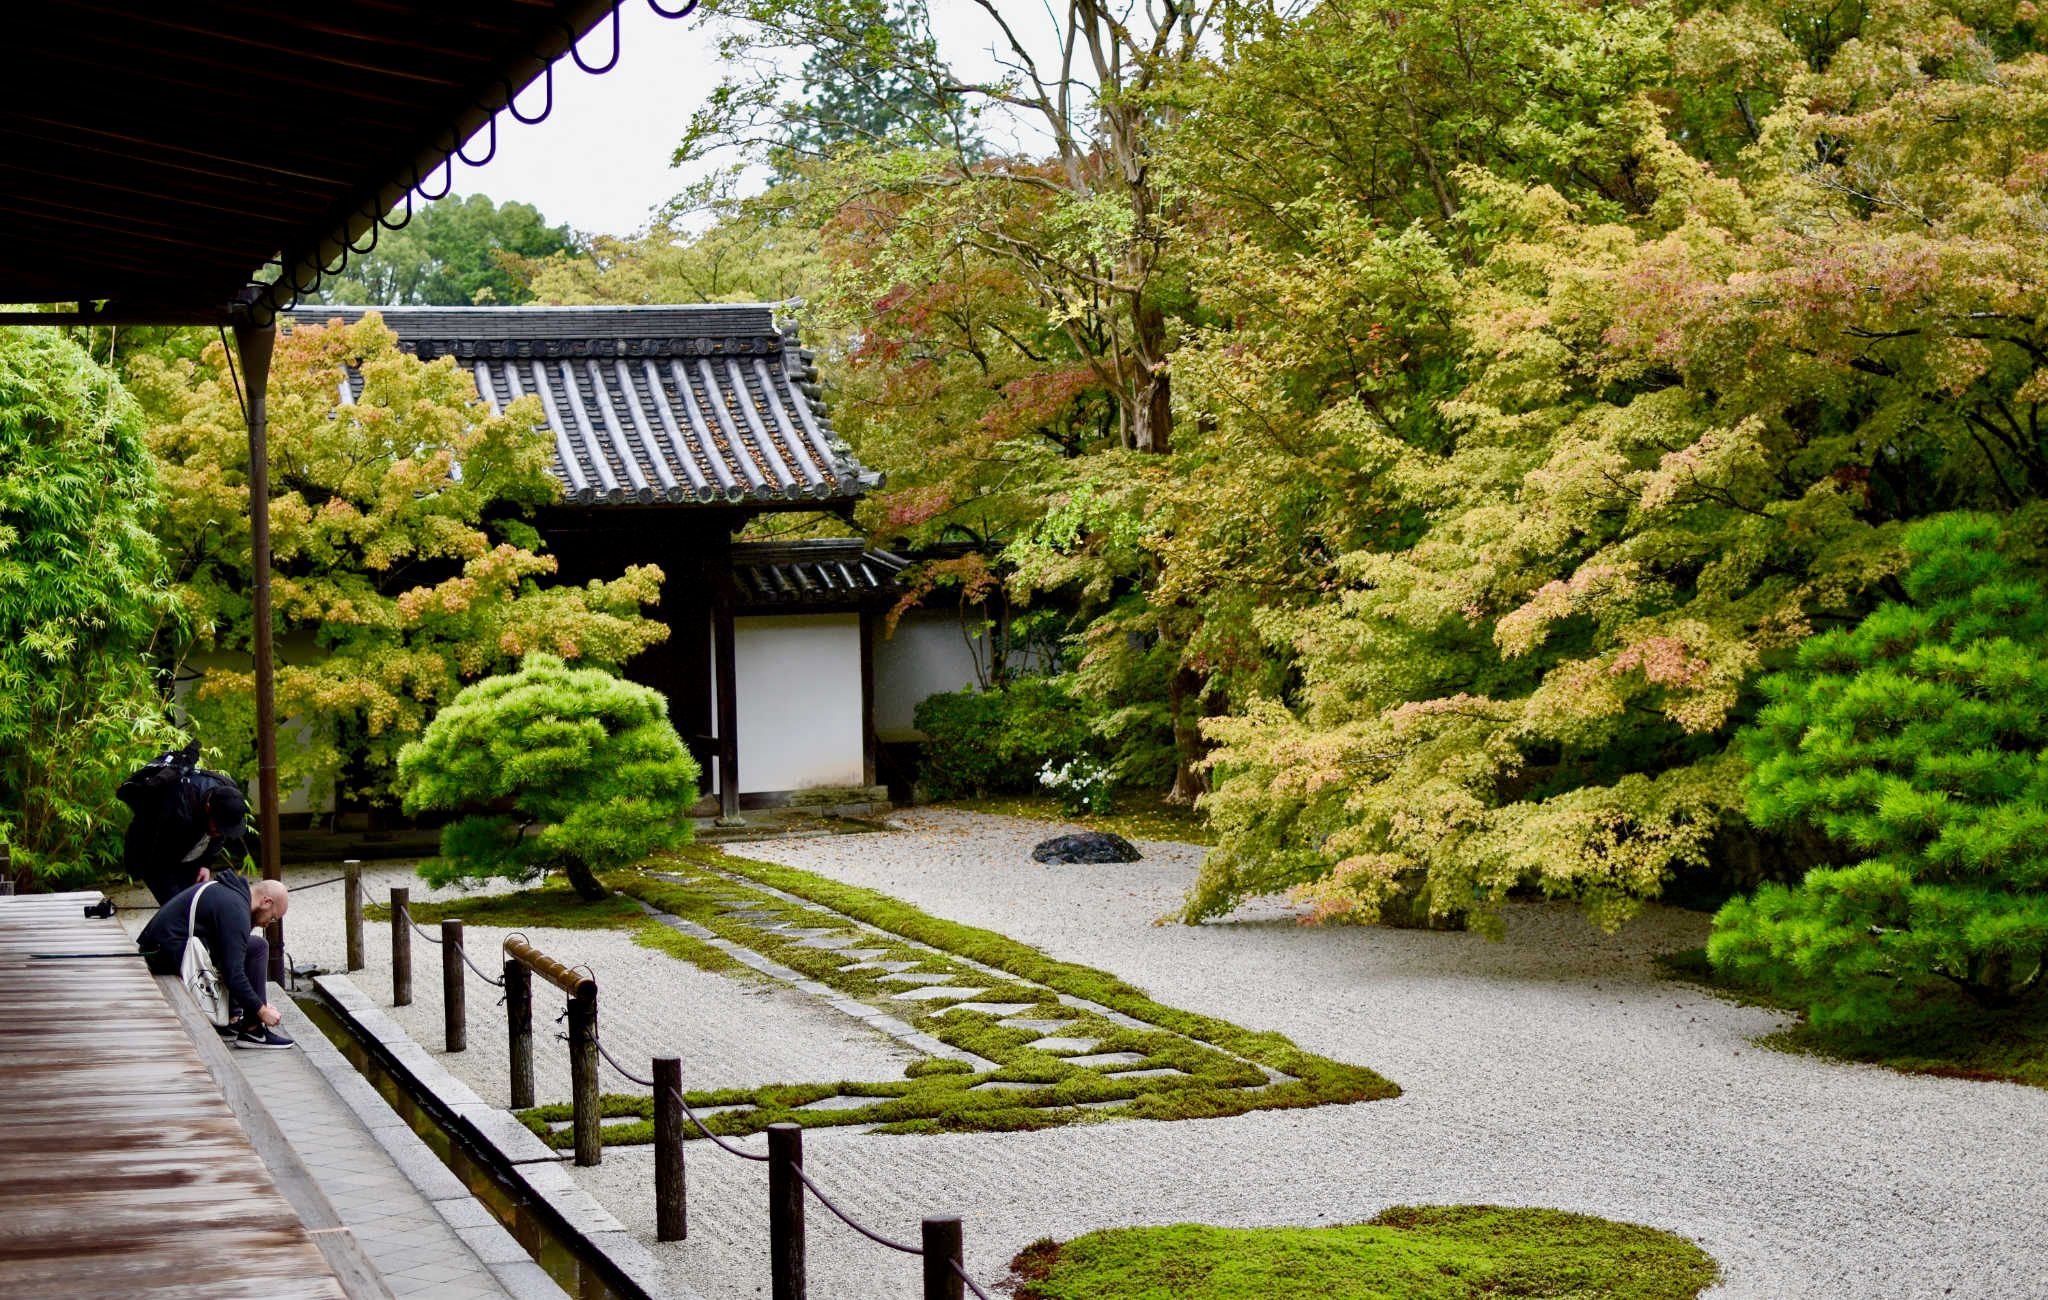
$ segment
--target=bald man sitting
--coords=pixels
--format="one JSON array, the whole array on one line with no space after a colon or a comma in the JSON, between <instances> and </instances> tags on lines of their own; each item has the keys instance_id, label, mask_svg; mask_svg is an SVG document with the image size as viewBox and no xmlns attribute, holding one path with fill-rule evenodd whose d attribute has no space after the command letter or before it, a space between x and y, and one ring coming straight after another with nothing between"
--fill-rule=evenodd
<instances>
[{"instance_id":1,"label":"bald man sitting","mask_svg":"<svg viewBox=\"0 0 2048 1300\"><path fill-rule=\"evenodd\" d=\"M238 1048L279 1050L294 1047L294 1040L276 1031L282 1015L267 1000L268 945L261 928L284 917L289 905L289 893L279 881L259 880L252 885L232 870L222 869L169 898L142 931L137 942L150 969L157 974L178 975L187 943L196 938L203 943L228 990L231 1015L230 1031Z\"/></svg>"}]
</instances>

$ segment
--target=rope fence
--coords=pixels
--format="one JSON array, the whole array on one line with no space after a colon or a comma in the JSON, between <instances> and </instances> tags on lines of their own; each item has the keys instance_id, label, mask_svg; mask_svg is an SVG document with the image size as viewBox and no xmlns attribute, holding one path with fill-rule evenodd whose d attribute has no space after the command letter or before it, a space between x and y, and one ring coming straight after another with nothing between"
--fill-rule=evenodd
<instances>
[{"instance_id":1,"label":"rope fence","mask_svg":"<svg viewBox=\"0 0 2048 1300\"><path fill-rule=\"evenodd\" d=\"M537 950L521 932L504 938L502 978L493 978L465 952L461 919L442 919L438 937L412 918L408 887L390 888L394 1006L411 1004L411 939L414 934L442 950L444 1015L448 1052L466 1050L465 968L504 992L508 1019L510 1091L513 1110L533 1107L533 980L536 976L564 992L571 1088L571 1126L577 1166L596 1166L603 1156L599 1062L653 1095L657 1240L670 1241L687 1238L684 1135L687 1123L721 1151L768 1167L771 1300L806 1300L805 1202L807 1194L858 1235L893 1252L921 1259L925 1300L989 1300L988 1293L964 1271L961 1219L955 1215L923 1218L920 1245L898 1241L868 1227L836 1203L803 1167L801 1125L785 1122L768 1125L766 1154L752 1152L714 1132L684 1098L679 1057L653 1058L651 1077L636 1073L610 1051L599 1035L596 974L586 965L569 966ZM346 874L350 969L361 969L361 884L359 868L351 863Z\"/></svg>"}]
</instances>

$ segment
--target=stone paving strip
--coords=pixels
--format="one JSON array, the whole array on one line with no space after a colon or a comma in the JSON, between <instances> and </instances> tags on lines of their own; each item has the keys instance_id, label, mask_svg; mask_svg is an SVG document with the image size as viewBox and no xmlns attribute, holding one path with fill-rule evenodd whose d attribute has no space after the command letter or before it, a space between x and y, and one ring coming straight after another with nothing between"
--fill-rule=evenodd
<instances>
[{"instance_id":1,"label":"stone paving strip","mask_svg":"<svg viewBox=\"0 0 2048 1300\"><path fill-rule=\"evenodd\" d=\"M673 929L922 1053L903 1078L688 1091L692 1109L718 1108L706 1126L727 1137L753 1133L784 1119L811 1127L855 1126L882 1133L1024 1129L1123 1118L1173 1119L1366 1100L1397 1092L1372 1071L1301 1053L1290 1044L1157 1005L1100 972L1063 966L995 935L956 934L935 920L886 899L838 899L836 908L791 890L828 887L830 882L709 850L685 850L670 869L618 875L612 883ZM652 1140L652 1098L622 1086L604 1097L604 1143L617 1146ZM562 1149L573 1144L567 1104L555 1101L521 1113L538 1136Z\"/></svg>"}]
</instances>

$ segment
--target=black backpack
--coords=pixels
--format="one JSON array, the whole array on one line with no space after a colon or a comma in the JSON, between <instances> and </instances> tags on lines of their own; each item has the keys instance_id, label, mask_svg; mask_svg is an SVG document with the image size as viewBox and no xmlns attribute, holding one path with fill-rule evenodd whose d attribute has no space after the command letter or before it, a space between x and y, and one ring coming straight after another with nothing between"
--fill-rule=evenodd
<instances>
[{"instance_id":1,"label":"black backpack","mask_svg":"<svg viewBox=\"0 0 2048 1300\"><path fill-rule=\"evenodd\" d=\"M164 752L124 780L116 796L131 809L132 817L124 839L123 868L132 877L145 882L161 902L191 883L199 866L210 863L218 849L228 848L234 862L246 858L247 803L237 783L228 775L198 767L199 745L195 740L180 750ZM208 850L189 863L184 860L204 836L208 842Z\"/></svg>"}]
</instances>

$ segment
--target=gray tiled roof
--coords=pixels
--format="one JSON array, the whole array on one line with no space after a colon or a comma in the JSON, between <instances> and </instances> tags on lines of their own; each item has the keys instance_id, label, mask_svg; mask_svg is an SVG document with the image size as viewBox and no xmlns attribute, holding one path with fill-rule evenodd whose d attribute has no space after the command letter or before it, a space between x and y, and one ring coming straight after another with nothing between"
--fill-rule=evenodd
<instances>
[{"instance_id":1,"label":"gray tiled roof","mask_svg":"<svg viewBox=\"0 0 2048 1300\"><path fill-rule=\"evenodd\" d=\"M771 306L316 308L301 309L301 322L354 321L375 310L398 335L402 349L426 359L450 355L473 375L480 397L496 411L528 393L539 395L556 447L555 471L570 502L833 503L851 500L881 482L834 432L820 405L814 371L791 326L778 326ZM352 376L343 400L353 400L361 391L360 376Z\"/></svg>"},{"instance_id":2,"label":"gray tiled roof","mask_svg":"<svg viewBox=\"0 0 2048 1300\"><path fill-rule=\"evenodd\" d=\"M893 596L897 591L896 577L908 562L888 551L870 550L858 538L778 543L738 543L732 547L732 566L739 603L748 606L845 606Z\"/></svg>"}]
</instances>

